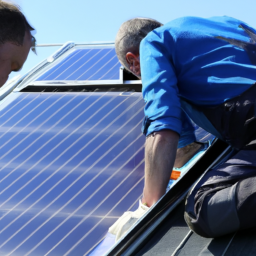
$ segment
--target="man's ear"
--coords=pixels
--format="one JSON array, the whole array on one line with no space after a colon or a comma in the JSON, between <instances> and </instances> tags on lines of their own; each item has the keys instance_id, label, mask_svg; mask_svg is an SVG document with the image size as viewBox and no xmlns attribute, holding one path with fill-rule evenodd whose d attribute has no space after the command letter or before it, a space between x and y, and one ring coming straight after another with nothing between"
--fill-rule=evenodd
<instances>
[{"instance_id":1,"label":"man's ear","mask_svg":"<svg viewBox=\"0 0 256 256\"><path fill-rule=\"evenodd\" d=\"M131 52L128 52L126 55L126 60L129 66L130 71L135 74L135 75L140 76L140 61L139 54L135 54Z\"/></svg>"}]
</instances>

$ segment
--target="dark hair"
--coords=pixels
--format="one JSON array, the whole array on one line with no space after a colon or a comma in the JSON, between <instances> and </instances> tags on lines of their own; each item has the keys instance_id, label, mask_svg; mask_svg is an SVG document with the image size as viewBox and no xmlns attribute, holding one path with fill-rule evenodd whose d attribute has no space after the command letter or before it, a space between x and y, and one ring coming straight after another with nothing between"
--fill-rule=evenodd
<instances>
[{"instance_id":1,"label":"dark hair","mask_svg":"<svg viewBox=\"0 0 256 256\"><path fill-rule=\"evenodd\" d=\"M26 31L31 31L35 30L28 22L26 18L20 10L20 7L14 4L10 3L4 2L0 0L0 44L4 44L6 42L11 42L19 46L23 45L23 42ZM34 47L33 43L33 41L35 45L35 39L36 38L32 37L32 48Z\"/></svg>"},{"instance_id":2,"label":"dark hair","mask_svg":"<svg viewBox=\"0 0 256 256\"><path fill-rule=\"evenodd\" d=\"M129 68L126 62L126 53L130 51L137 52L139 53L139 48L141 40L150 32L155 29L163 25L159 22L153 19L147 18L135 18L127 21L122 24L117 34L115 41L115 49L119 60L124 67L129 70Z\"/></svg>"}]
</instances>

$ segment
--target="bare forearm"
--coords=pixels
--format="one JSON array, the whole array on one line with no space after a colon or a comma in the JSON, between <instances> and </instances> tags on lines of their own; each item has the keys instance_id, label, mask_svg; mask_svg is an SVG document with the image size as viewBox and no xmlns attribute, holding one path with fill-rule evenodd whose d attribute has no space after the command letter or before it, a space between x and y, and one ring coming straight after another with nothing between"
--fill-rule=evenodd
<instances>
[{"instance_id":1,"label":"bare forearm","mask_svg":"<svg viewBox=\"0 0 256 256\"><path fill-rule=\"evenodd\" d=\"M201 143L194 142L184 147L177 150L176 157L174 165L174 167L179 168L180 168L185 164L199 151L200 151L203 146L202 147L202 143Z\"/></svg>"},{"instance_id":2,"label":"bare forearm","mask_svg":"<svg viewBox=\"0 0 256 256\"><path fill-rule=\"evenodd\" d=\"M174 132L169 130L157 132L155 134L150 136L146 139L145 156L145 183L143 195L143 202L146 202L148 206L152 205L165 193L166 189L172 169L174 164L179 136L178 134Z\"/></svg>"}]
</instances>

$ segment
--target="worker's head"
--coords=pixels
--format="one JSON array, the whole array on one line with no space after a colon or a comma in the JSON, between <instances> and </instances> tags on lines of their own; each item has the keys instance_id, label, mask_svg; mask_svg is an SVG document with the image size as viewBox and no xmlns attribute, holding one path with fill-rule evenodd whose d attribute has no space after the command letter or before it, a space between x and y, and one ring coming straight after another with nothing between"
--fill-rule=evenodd
<instances>
[{"instance_id":1,"label":"worker's head","mask_svg":"<svg viewBox=\"0 0 256 256\"><path fill-rule=\"evenodd\" d=\"M115 42L115 47L118 58L122 65L129 71L136 75L136 76L140 77L140 66L139 51L140 43L142 40L148 33L162 25L161 23L155 20L147 18L134 18L123 23L120 28L117 34Z\"/></svg>"},{"instance_id":2,"label":"worker's head","mask_svg":"<svg viewBox=\"0 0 256 256\"><path fill-rule=\"evenodd\" d=\"M23 65L27 58L29 52L31 48L34 52L35 42L35 38L30 34L34 29L30 25L18 6L10 3L4 2L0 0L0 87L5 83L8 78L9 74L13 71L17 71L21 69Z\"/></svg>"}]
</instances>

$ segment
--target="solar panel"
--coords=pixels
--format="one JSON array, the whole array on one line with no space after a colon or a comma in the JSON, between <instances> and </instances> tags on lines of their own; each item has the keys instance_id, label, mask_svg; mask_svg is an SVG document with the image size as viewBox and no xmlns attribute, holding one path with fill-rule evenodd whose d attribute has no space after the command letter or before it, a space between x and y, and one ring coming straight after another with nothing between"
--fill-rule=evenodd
<instances>
[{"instance_id":1,"label":"solar panel","mask_svg":"<svg viewBox=\"0 0 256 256\"><path fill-rule=\"evenodd\" d=\"M143 117L144 102L140 93L101 92L45 93L26 93L16 92L8 96L6 107L0 111L0 224L0 255L88 255L104 238L108 229L124 211L135 209L142 193L144 174L144 145L145 139L140 130ZM208 135L199 131L199 139Z\"/></svg>"},{"instance_id":2,"label":"solar panel","mask_svg":"<svg viewBox=\"0 0 256 256\"><path fill-rule=\"evenodd\" d=\"M51 68L45 73L35 81L57 81L61 80L74 81L83 81L106 80L119 80L119 72L121 65L116 55L113 47L109 48L87 48L76 49L72 51L68 56L63 59L56 65Z\"/></svg>"},{"instance_id":3,"label":"solar panel","mask_svg":"<svg viewBox=\"0 0 256 256\"><path fill-rule=\"evenodd\" d=\"M1 218L0 255L86 255L103 239L108 229L123 212L133 207L137 202L142 193L144 169L144 143L145 139L140 130L144 103L139 93L126 93L125 95L115 92L97 93L15 93L9 96L11 102L6 109L0 110L0 182L0 204Z\"/></svg>"},{"instance_id":4,"label":"solar panel","mask_svg":"<svg viewBox=\"0 0 256 256\"><path fill-rule=\"evenodd\" d=\"M211 134L207 132L201 128L197 126L196 127L195 133L196 141L201 142L203 143L214 139L216 137Z\"/></svg>"}]
</instances>

